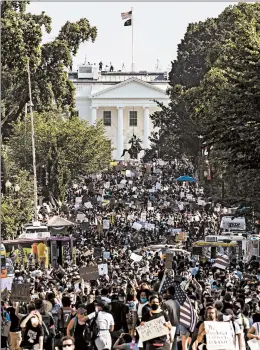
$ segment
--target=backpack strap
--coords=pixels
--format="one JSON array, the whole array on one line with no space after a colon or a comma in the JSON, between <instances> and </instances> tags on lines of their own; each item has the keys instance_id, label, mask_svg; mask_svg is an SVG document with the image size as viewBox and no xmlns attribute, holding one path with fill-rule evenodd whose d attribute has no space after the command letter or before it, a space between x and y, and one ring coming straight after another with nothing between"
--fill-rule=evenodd
<instances>
[{"instance_id":1,"label":"backpack strap","mask_svg":"<svg viewBox=\"0 0 260 350\"><path fill-rule=\"evenodd\" d=\"M78 321L78 319L76 315L74 318L73 334L74 336L75 331Z\"/></svg>"}]
</instances>

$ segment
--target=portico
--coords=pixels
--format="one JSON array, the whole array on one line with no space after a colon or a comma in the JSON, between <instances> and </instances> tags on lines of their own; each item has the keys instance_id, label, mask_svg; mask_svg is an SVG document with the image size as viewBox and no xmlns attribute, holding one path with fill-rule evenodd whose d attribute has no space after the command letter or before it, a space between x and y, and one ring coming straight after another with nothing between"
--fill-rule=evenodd
<instances>
[{"instance_id":1,"label":"portico","mask_svg":"<svg viewBox=\"0 0 260 350\"><path fill-rule=\"evenodd\" d=\"M128 143L134 133L141 140L143 149L150 148L150 142L149 138L153 127L150 116L152 114L159 109L155 101L161 102L168 105L168 97L164 90L134 78L132 78L92 95L91 116L91 124L94 125L99 120L103 119L107 137L111 139L112 145L116 149L113 153L113 158L117 160L123 160L121 156L125 147L127 150L130 146Z\"/></svg>"}]
</instances>

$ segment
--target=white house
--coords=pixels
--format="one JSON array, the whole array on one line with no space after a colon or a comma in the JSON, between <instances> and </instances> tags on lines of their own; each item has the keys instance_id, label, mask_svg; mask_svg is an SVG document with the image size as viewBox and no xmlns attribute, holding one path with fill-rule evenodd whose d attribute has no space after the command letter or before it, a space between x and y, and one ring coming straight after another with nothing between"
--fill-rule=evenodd
<instances>
[{"instance_id":1,"label":"white house","mask_svg":"<svg viewBox=\"0 0 260 350\"><path fill-rule=\"evenodd\" d=\"M115 72L100 71L96 65L79 65L77 72L70 72L69 76L76 88L76 105L79 117L86 120L94 126L97 120L103 119L104 124L107 137L111 139L111 145L116 149L113 153L113 159L121 161L123 149L131 147L128 142L134 134L142 140L142 146L144 149L149 148L149 135L154 128L149 116L159 109L155 100L166 105L170 102L165 90L169 87L168 72L136 72L132 73L119 71Z\"/></svg>"}]
</instances>

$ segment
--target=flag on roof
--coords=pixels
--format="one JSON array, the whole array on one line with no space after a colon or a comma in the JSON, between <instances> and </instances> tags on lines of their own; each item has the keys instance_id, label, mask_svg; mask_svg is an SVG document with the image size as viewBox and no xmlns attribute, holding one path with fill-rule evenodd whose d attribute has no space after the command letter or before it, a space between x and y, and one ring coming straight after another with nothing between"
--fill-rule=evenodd
<instances>
[{"instance_id":1,"label":"flag on roof","mask_svg":"<svg viewBox=\"0 0 260 350\"><path fill-rule=\"evenodd\" d=\"M132 17L132 11L128 11L128 12L121 13L121 16L122 20L129 19L133 18Z\"/></svg>"}]
</instances>

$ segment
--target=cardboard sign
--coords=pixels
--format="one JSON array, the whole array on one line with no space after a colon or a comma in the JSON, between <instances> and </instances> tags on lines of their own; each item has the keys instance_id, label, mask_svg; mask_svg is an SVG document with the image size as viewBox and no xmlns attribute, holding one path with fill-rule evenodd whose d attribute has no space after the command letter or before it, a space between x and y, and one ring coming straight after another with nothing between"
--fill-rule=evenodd
<instances>
[{"instance_id":1,"label":"cardboard sign","mask_svg":"<svg viewBox=\"0 0 260 350\"><path fill-rule=\"evenodd\" d=\"M140 337L140 341L144 342L153 338L158 337L164 336L169 334L169 329L163 324L166 322L164 317L162 316L160 317L155 319L147 322L142 326L135 327L138 332Z\"/></svg>"},{"instance_id":2,"label":"cardboard sign","mask_svg":"<svg viewBox=\"0 0 260 350\"><path fill-rule=\"evenodd\" d=\"M31 285L29 284L13 284L12 287L10 299L13 301L18 302L29 302L30 300L30 291Z\"/></svg>"},{"instance_id":3,"label":"cardboard sign","mask_svg":"<svg viewBox=\"0 0 260 350\"><path fill-rule=\"evenodd\" d=\"M83 267L79 268L79 273L82 279L88 281L93 280L97 280L99 277L99 271L98 266L89 266L87 267Z\"/></svg>"},{"instance_id":4,"label":"cardboard sign","mask_svg":"<svg viewBox=\"0 0 260 350\"><path fill-rule=\"evenodd\" d=\"M210 350L235 350L235 347L233 341L232 335L232 331L231 327L233 327L230 323L222 322L208 321L204 322L206 334L207 349Z\"/></svg>"},{"instance_id":5,"label":"cardboard sign","mask_svg":"<svg viewBox=\"0 0 260 350\"><path fill-rule=\"evenodd\" d=\"M174 256L173 253L166 253L166 255L165 268L170 269L172 269L172 265L173 257Z\"/></svg>"}]
</instances>

